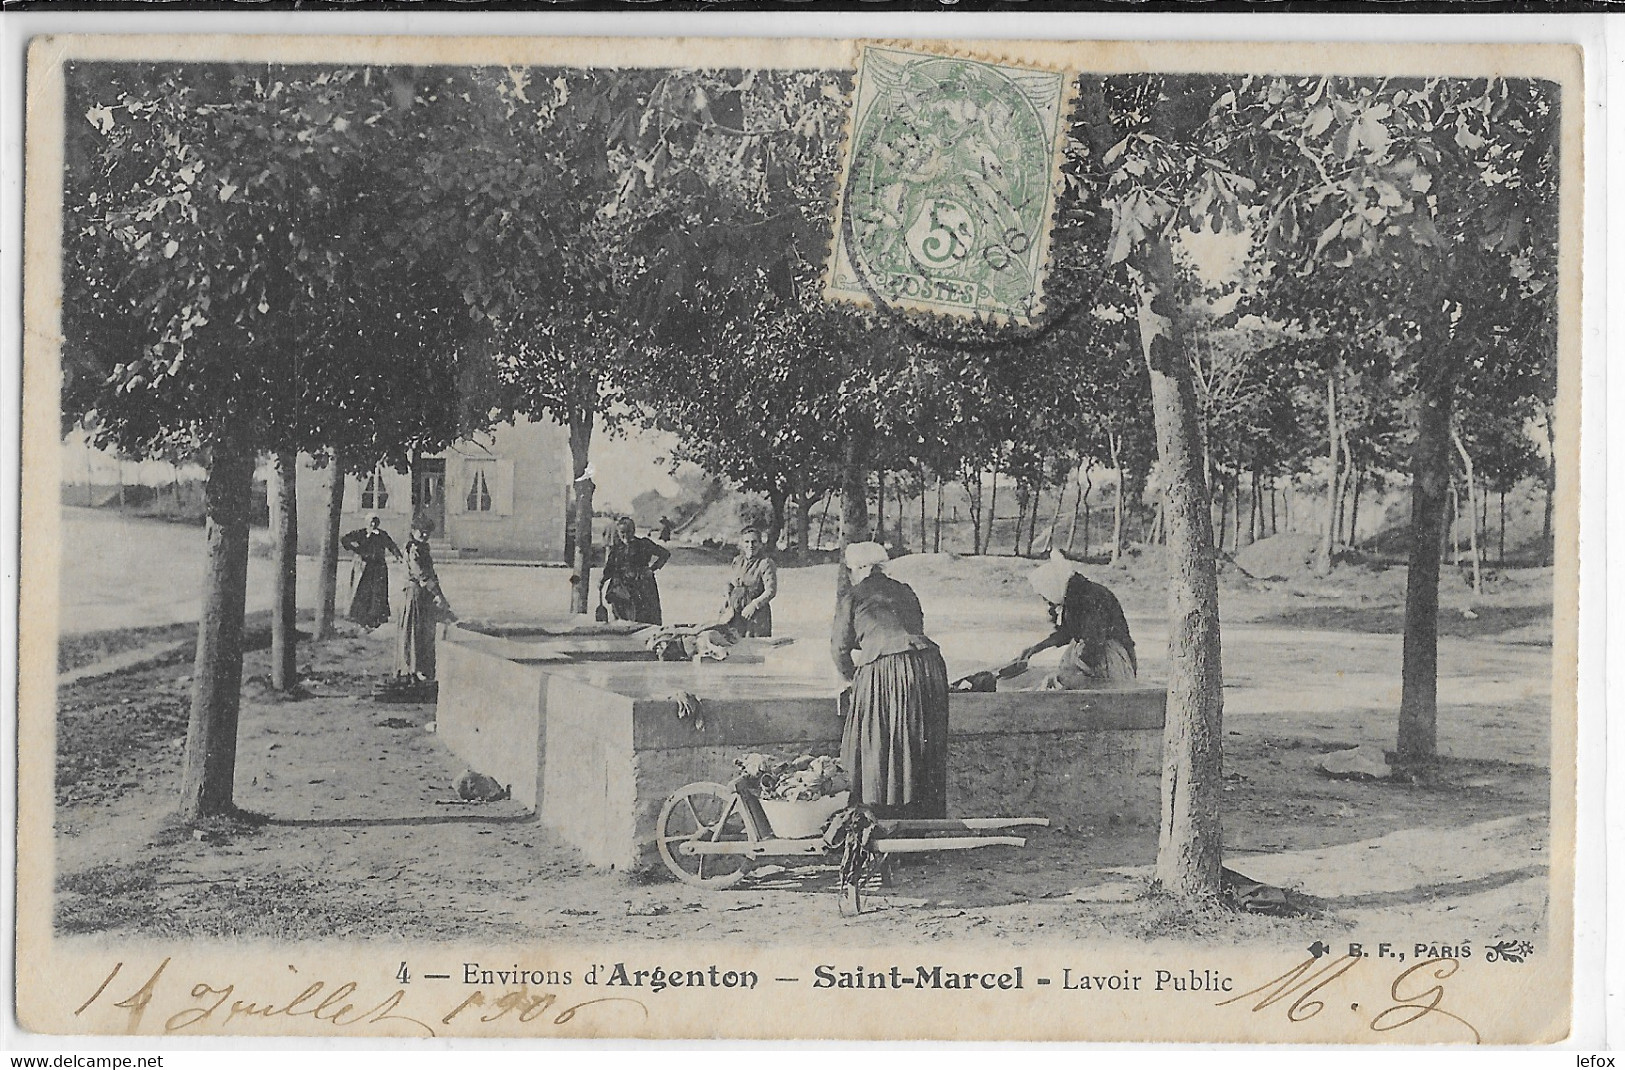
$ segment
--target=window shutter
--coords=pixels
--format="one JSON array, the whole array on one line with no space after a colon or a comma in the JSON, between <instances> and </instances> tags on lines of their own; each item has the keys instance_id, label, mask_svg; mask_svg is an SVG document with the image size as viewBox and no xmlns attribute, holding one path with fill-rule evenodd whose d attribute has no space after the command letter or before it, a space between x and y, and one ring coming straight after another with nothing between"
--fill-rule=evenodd
<instances>
[{"instance_id":1,"label":"window shutter","mask_svg":"<svg viewBox=\"0 0 1625 1070\"><path fill-rule=\"evenodd\" d=\"M386 492L386 505L380 510L374 510L386 515L392 514L399 515L410 513L411 501L411 475L398 472L388 466L380 466L376 472Z\"/></svg>"},{"instance_id":2,"label":"window shutter","mask_svg":"<svg viewBox=\"0 0 1625 1070\"><path fill-rule=\"evenodd\" d=\"M445 458L444 483L443 495L447 511L462 514L468 513L468 482L472 477L475 465L466 462L458 453L448 452Z\"/></svg>"},{"instance_id":3,"label":"window shutter","mask_svg":"<svg viewBox=\"0 0 1625 1070\"><path fill-rule=\"evenodd\" d=\"M513 502L515 475L515 464L513 460L500 459L488 468L493 512L499 515L511 515L513 511Z\"/></svg>"},{"instance_id":4,"label":"window shutter","mask_svg":"<svg viewBox=\"0 0 1625 1070\"><path fill-rule=\"evenodd\" d=\"M362 503L362 495L366 487L366 478L350 475L345 477L346 482L345 491L344 507L346 512L367 512Z\"/></svg>"}]
</instances>

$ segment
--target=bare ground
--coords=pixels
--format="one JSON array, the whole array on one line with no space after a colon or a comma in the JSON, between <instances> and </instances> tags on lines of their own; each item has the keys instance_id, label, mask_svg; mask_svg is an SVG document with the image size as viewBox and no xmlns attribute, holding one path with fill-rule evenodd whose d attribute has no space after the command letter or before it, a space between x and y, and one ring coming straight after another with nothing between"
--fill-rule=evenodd
<instances>
[{"instance_id":1,"label":"bare ground","mask_svg":"<svg viewBox=\"0 0 1625 1070\"><path fill-rule=\"evenodd\" d=\"M1536 938L1545 916L1550 719L1550 646L1530 645L1531 605L1550 604L1548 571L1499 577L1500 590L1476 600L1449 589L1446 608L1484 629L1441 640L1441 767L1422 783L1330 781L1312 769L1321 752L1362 743L1391 746L1398 691L1399 640L1392 616L1404 573L1340 570L1330 581L1226 579L1226 863L1253 878L1289 887L1318 907L1318 916L1288 919L1185 911L1145 894L1155 831L1103 828L1039 830L1024 848L929 855L903 868L860 918L840 917L829 867L766 870L728 893L593 869L513 803L445 806L462 767L427 728L432 707L375 704L366 692L389 665L388 633L303 645L304 690L290 701L265 688L266 655L249 654L238 755L237 802L260 820L181 830L172 821L185 733L188 663L152 666L62 688L58 699L57 924L62 933L290 940L330 937L594 942L644 937L851 945L947 938L1026 944L1055 940L1259 940L1298 944L1355 926L1379 925L1396 939ZM1030 640L1042 618L1023 582L1031 562L924 555L895 563L894 573L916 585L951 662L966 667ZM457 608L520 618L558 599L561 571L447 565L442 576ZM1101 577L1122 594L1141 646L1143 676L1162 678L1167 638L1155 561ZM779 629L815 640L825 623L828 566L786 570ZM661 573L669 619L698 614L720 585L720 563L698 555Z\"/></svg>"}]
</instances>

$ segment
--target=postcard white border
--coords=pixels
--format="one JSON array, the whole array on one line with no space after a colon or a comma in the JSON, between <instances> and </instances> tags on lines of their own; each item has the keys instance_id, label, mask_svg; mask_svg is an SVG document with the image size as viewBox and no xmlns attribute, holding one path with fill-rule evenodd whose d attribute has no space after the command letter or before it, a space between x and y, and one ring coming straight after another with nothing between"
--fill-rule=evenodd
<instances>
[{"instance_id":1,"label":"postcard white border","mask_svg":"<svg viewBox=\"0 0 1625 1070\"><path fill-rule=\"evenodd\" d=\"M1606 927L1607 877L1625 888L1625 859L1605 859L1605 802L1612 802L1612 831L1625 831L1617 789L1605 791L1606 771L1625 769L1625 732L1605 734L1605 708L1620 704L1605 695L1603 666L1609 608L1625 609L1625 582L1606 575L1606 552L1625 531L1625 505L1607 471L1625 472L1625 448L1613 447L1604 433L1610 400L1625 404L1625 387L1612 388L1606 378L1608 326L1625 336L1625 308L1606 306L1607 266L1625 265L1625 235L1605 231L1608 196L1625 197L1620 176L1606 167L1609 146L1625 143L1625 112L1609 108L1608 84L1625 84L1625 58L1618 16L1290 16L1062 14L1025 17L955 13L949 16L839 12L712 14L195 13L45 13L8 14L0 23L0 115L0 307L6 328L0 332L0 410L7 414L0 449L0 527L8 610L0 624L0 685L10 714L16 691L16 617L19 426L11 417L19 411L23 51L29 38L40 33L154 33L555 35L1047 38L1154 40L1473 42L1563 41L1585 49L1586 141L1586 231L1583 258L1583 328L1580 544L1578 790L1573 1034L1564 1047L1593 1048L1625 1028L1625 1009L1618 998L1624 978L1625 938ZM0 909L14 917L15 799L8 791L0 801L4 877ZM0 1023L0 1047L13 1051L64 1049L63 1039L18 1033L9 1005ZM73 1049L132 1049L137 1040L74 1038ZM7 767L15 770L15 720L9 715L0 724ZM12 933L7 925L0 986L12 990ZM317 1042L289 1039L250 1042L252 1048L312 1048ZM190 1042L154 1043L152 1047L192 1047ZM1605 1010L1605 992L1616 997Z\"/></svg>"}]
</instances>

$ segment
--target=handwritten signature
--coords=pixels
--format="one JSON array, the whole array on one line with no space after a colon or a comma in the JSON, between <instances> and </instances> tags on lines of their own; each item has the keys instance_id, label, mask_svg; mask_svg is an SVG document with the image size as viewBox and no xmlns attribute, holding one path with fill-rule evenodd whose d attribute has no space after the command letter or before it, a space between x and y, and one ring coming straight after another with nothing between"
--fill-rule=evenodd
<instances>
[{"instance_id":1,"label":"handwritten signature","mask_svg":"<svg viewBox=\"0 0 1625 1070\"><path fill-rule=\"evenodd\" d=\"M1436 958L1420 962L1400 972L1389 986L1390 1005L1378 1012L1368 1023L1369 1030L1380 1033L1393 1031L1434 1016L1458 1023L1470 1033L1474 1043L1482 1043L1480 1031L1464 1018L1443 1006L1446 996L1444 983L1460 969L1459 961L1452 958ZM1283 974L1215 1005L1224 1006L1255 998L1249 1009L1256 1014L1291 997L1295 997L1286 1007L1286 1019L1296 1023L1314 1018L1325 1009L1327 996L1321 991L1367 960L1364 956L1347 955L1325 962L1311 957ZM1350 1010L1358 1010L1359 1004L1353 1003Z\"/></svg>"},{"instance_id":2,"label":"handwritten signature","mask_svg":"<svg viewBox=\"0 0 1625 1070\"><path fill-rule=\"evenodd\" d=\"M287 999L242 998L239 984L194 983L163 1023L164 1033L177 1033L206 1025L221 1028L253 1019L304 1018L337 1031L376 1025L436 1037L436 1030L428 1022L400 1011L407 999L406 989L398 988L375 1002L358 994L362 988L356 980L336 984L318 979ZM474 990L438 1021L446 1026L471 1007L487 1007L487 1012L476 1017L479 1023L491 1023L511 1013L517 1021L528 1023L542 1018L544 1024L562 1026L572 1022L583 1009L603 1004L630 1003L648 1017L647 1007L638 1000L622 997L598 998L560 1007L557 995L520 988L489 999L483 990ZM173 961L167 956L135 991L110 1005L128 1012L125 1033L135 1034L160 993L160 982ZM102 999L123 969L125 963L119 961L85 1002L73 1012L77 1018ZM160 1009L168 1009L175 1004L160 1002Z\"/></svg>"}]
</instances>

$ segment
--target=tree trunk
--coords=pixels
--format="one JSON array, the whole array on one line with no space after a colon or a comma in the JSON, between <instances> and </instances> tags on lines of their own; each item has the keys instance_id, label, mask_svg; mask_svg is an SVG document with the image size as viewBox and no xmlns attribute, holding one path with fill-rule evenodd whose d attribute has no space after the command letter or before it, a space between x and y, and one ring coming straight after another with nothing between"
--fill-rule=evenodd
<instances>
[{"instance_id":1,"label":"tree trunk","mask_svg":"<svg viewBox=\"0 0 1625 1070\"><path fill-rule=\"evenodd\" d=\"M1337 501L1337 523L1335 527L1337 545L1346 546L1350 540L1345 536L1346 522L1349 511L1349 497L1355 476L1355 469L1352 451L1348 442L1346 425L1339 432L1342 464Z\"/></svg>"},{"instance_id":2,"label":"tree trunk","mask_svg":"<svg viewBox=\"0 0 1625 1070\"><path fill-rule=\"evenodd\" d=\"M936 481L936 505L933 535L933 552L941 553L942 516L943 508L943 480L939 475Z\"/></svg>"},{"instance_id":3,"label":"tree trunk","mask_svg":"<svg viewBox=\"0 0 1625 1070\"><path fill-rule=\"evenodd\" d=\"M930 545L928 527L927 496L927 483L925 470L922 464L917 469L919 488L920 540L919 544L920 552L925 553Z\"/></svg>"},{"instance_id":4,"label":"tree trunk","mask_svg":"<svg viewBox=\"0 0 1625 1070\"><path fill-rule=\"evenodd\" d=\"M1540 550L1542 564L1549 566L1554 562L1554 535L1553 530L1554 502L1557 474L1555 423L1555 402L1545 406L1544 423L1548 449L1548 460L1543 479L1545 489Z\"/></svg>"},{"instance_id":5,"label":"tree trunk","mask_svg":"<svg viewBox=\"0 0 1625 1070\"><path fill-rule=\"evenodd\" d=\"M408 460L408 480L410 491L411 516L408 522L415 521L422 506L420 482L417 475L421 466L421 451L415 446L409 451Z\"/></svg>"},{"instance_id":6,"label":"tree trunk","mask_svg":"<svg viewBox=\"0 0 1625 1070\"><path fill-rule=\"evenodd\" d=\"M877 488L875 520L873 531L874 540L885 543L885 471L877 468L876 474Z\"/></svg>"},{"instance_id":7,"label":"tree trunk","mask_svg":"<svg viewBox=\"0 0 1625 1070\"><path fill-rule=\"evenodd\" d=\"M207 561L204 595L194 662L190 712L184 758L180 814L185 821L232 812L243 650L242 645L247 573L249 523L255 456L242 441L228 438L217 441L211 451L205 493Z\"/></svg>"},{"instance_id":8,"label":"tree trunk","mask_svg":"<svg viewBox=\"0 0 1625 1070\"><path fill-rule=\"evenodd\" d=\"M338 573L343 505L346 479L339 458L335 453L324 474L323 489L324 512L319 553L317 602L313 634L315 639L322 640L333 636L337 610Z\"/></svg>"},{"instance_id":9,"label":"tree trunk","mask_svg":"<svg viewBox=\"0 0 1625 1070\"><path fill-rule=\"evenodd\" d=\"M1055 537L1059 519L1064 502L1066 483L1064 479L1059 488L1057 497L1047 529L1045 551L1046 556L1053 552L1055 548Z\"/></svg>"},{"instance_id":10,"label":"tree trunk","mask_svg":"<svg viewBox=\"0 0 1625 1070\"><path fill-rule=\"evenodd\" d=\"M967 510L972 526L972 542L971 555L978 555L981 551L981 523L982 513L981 490L982 479L980 469L974 473L974 486L971 479L967 478L962 481L967 493Z\"/></svg>"},{"instance_id":11,"label":"tree trunk","mask_svg":"<svg viewBox=\"0 0 1625 1070\"><path fill-rule=\"evenodd\" d=\"M1459 570L1460 562L1460 498L1459 491L1452 475L1449 485L1450 524L1448 541L1452 566Z\"/></svg>"},{"instance_id":12,"label":"tree trunk","mask_svg":"<svg viewBox=\"0 0 1625 1070\"><path fill-rule=\"evenodd\" d=\"M906 536L907 518L907 502L901 479L893 479L893 487L894 501L896 508L896 520L894 524L894 544L901 552L908 553Z\"/></svg>"},{"instance_id":13,"label":"tree trunk","mask_svg":"<svg viewBox=\"0 0 1625 1070\"><path fill-rule=\"evenodd\" d=\"M868 541L871 535L867 502L867 477L872 433L866 427L855 429L848 434L841 472L841 488L842 508L837 550L841 560L836 570L836 598L843 596L850 586L850 575L844 564L844 551L849 544Z\"/></svg>"},{"instance_id":14,"label":"tree trunk","mask_svg":"<svg viewBox=\"0 0 1625 1070\"><path fill-rule=\"evenodd\" d=\"M1160 460L1168 479L1163 496L1170 573L1167 711L1163 750L1162 811L1155 879L1162 889L1182 900L1211 900L1219 894L1222 844L1219 803L1222 785L1223 698L1218 594L1208 495L1201 466L1197 401L1182 328L1173 305L1176 277L1170 245L1165 239L1149 238L1132 259L1141 347L1150 370L1152 405Z\"/></svg>"},{"instance_id":15,"label":"tree trunk","mask_svg":"<svg viewBox=\"0 0 1625 1070\"><path fill-rule=\"evenodd\" d=\"M1506 491L1502 489L1499 493L1499 521L1498 552L1497 557L1499 566L1505 567L1506 505Z\"/></svg>"},{"instance_id":16,"label":"tree trunk","mask_svg":"<svg viewBox=\"0 0 1625 1070\"><path fill-rule=\"evenodd\" d=\"M1328 433L1328 484L1326 520L1319 559L1315 562L1315 573L1322 577L1330 575L1334 547L1337 506L1338 474L1338 443L1336 397L1336 362L1328 371L1326 412Z\"/></svg>"},{"instance_id":17,"label":"tree trunk","mask_svg":"<svg viewBox=\"0 0 1625 1070\"><path fill-rule=\"evenodd\" d=\"M594 527L594 482L588 471L594 419L590 410L573 413L569 425L569 441L572 461L573 517L574 536L571 558L571 573L570 612L574 614L588 614L593 585Z\"/></svg>"},{"instance_id":18,"label":"tree trunk","mask_svg":"<svg viewBox=\"0 0 1625 1070\"><path fill-rule=\"evenodd\" d=\"M1026 534L1024 554L1029 557L1032 555L1034 543L1036 539L1036 525L1042 503L1043 485L1041 480L1033 482L1030 490L1027 514Z\"/></svg>"},{"instance_id":19,"label":"tree trunk","mask_svg":"<svg viewBox=\"0 0 1625 1070\"><path fill-rule=\"evenodd\" d=\"M1333 525L1334 539L1333 544L1336 549L1345 545L1344 538L1347 494L1350 481L1350 472L1345 458L1341 465L1337 483L1334 514L1335 521Z\"/></svg>"},{"instance_id":20,"label":"tree trunk","mask_svg":"<svg viewBox=\"0 0 1625 1070\"><path fill-rule=\"evenodd\" d=\"M1080 490L1080 496L1083 504L1084 544L1083 556L1090 557L1092 525L1091 505L1089 496L1092 489L1092 470L1088 475L1087 481Z\"/></svg>"},{"instance_id":21,"label":"tree trunk","mask_svg":"<svg viewBox=\"0 0 1625 1070\"><path fill-rule=\"evenodd\" d=\"M1085 497L1084 486L1086 467L1085 463L1079 463L1076 472L1077 495L1074 501L1074 509L1069 527L1066 550L1069 554L1074 550L1079 520Z\"/></svg>"},{"instance_id":22,"label":"tree trunk","mask_svg":"<svg viewBox=\"0 0 1625 1070\"><path fill-rule=\"evenodd\" d=\"M763 545L769 550L777 550L778 541L784 530L787 503L789 496L788 490L777 486L768 494L771 510L770 529L763 534Z\"/></svg>"},{"instance_id":23,"label":"tree trunk","mask_svg":"<svg viewBox=\"0 0 1625 1070\"><path fill-rule=\"evenodd\" d=\"M826 524L831 506L835 497L835 493L830 493L825 496L824 503L824 507L821 513L817 540L817 544L815 548L821 550L824 538Z\"/></svg>"},{"instance_id":24,"label":"tree trunk","mask_svg":"<svg viewBox=\"0 0 1625 1070\"><path fill-rule=\"evenodd\" d=\"M807 520L807 507L801 494L792 494L789 498L787 504L785 550L792 551L805 548L804 543Z\"/></svg>"},{"instance_id":25,"label":"tree trunk","mask_svg":"<svg viewBox=\"0 0 1625 1070\"><path fill-rule=\"evenodd\" d=\"M811 549L811 512L821 498L828 502L828 492L809 493L799 498L798 550L805 551Z\"/></svg>"},{"instance_id":26,"label":"tree trunk","mask_svg":"<svg viewBox=\"0 0 1625 1070\"><path fill-rule=\"evenodd\" d=\"M1402 695L1399 715L1397 757L1400 765L1413 768L1432 764L1437 758L1437 629L1441 542L1445 534L1445 513L1450 485L1450 436L1453 388L1446 340L1436 325L1422 341L1433 348L1424 353L1412 471L1411 542L1407 578L1402 677Z\"/></svg>"},{"instance_id":27,"label":"tree trunk","mask_svg":"<svg viewBox=\"0 0 1625 1070\"><path fill-rule=\"evenodd\" d=\"M1450 433L1451 440L1463 462L1464 466L1468 493L1469 545L1472 558L1473 592L1475 596L1482 597L1482 581L1478 532L1478 520L1480 511L1475 500L1477 486L1472 459L1457 431L1453 428Z\"/></svg>"},{"instance_id":28,"label":"tree trunk","mask_svg":"<svg viewBox=\"0 0 1625 1070\"><path fill-rule=\"evenodd\" d=\"M997 519L998 468L994 467L991 474L991 483L990 498L987 515L986 534L984 538L983 553L990 553L992 545L995 539Z\"/></svg>"},{"instance_id":29,"label":"tree trunk","mask_svg":"<svg viewBox=\"0 0 1625 1070\"><path fill-rule=\"evenodd\" d=\"M1250 493L1249 524L1248 528L1249 536L1249 544L1255 543L1261 539L1263 531L1263 506L1260 489L1260 475L1259 470L1255 461L1250 473L1251 488Z\"/></svg>"},{"instance_id":30,"label":"tree trunk","mask_svg":"<svg viewBox=\"0 0 1625 1070\"><path fill-rule=\"evenodd\" d=\"M1241 530L1240 509L1242 501L1241 495L1240 470L1239 466L1231 476L1230 492L1232 501L1231 520L1231 552L1234 553L1240 549L1240 534Z\"/></svg>"},{"instance_id":31,"label":"tree trunk","mask_svg":"<svg viewBox=\"0 0 1625 1070\"><path fill-rule=\"evenodd\" d=\"M1124 545L1124 515L1125 475L1120 457L1119 438L1109 430L1107 438L1110 459L1117 478L1110 564L1114 566L1119 563Z\"/></svg>"},{"instance_id":32,"label":"tree trunk","mask_svg":"<svg viewBox=\"0 0 1625 1070\"><path fill-rule=\"evenodd\" d=\"M1043 481L1035 481L1027 493L1027 541L1022 549L1022 555L1032 557L1032 544L1038 537L1038 509L1043 506Z\"/></svg>"},{"instance_id":33,"label":"tree trunk","mask_svg":"<svg viewBox=\"0 0 1625 1070\"><path fill-rule=\"evenodd\" d=\"M1356 470L1351 500L1348 543L1353 547L1358 548L1360 544L1358 536L1358 524L1360 504L1366 472L1366 468L1362 467Z\"/></svg>"},{"instance_id":34,"label":"tree trunk","mask_svg":"<svg viewBox=\"0 0 1625 1070\"><path fill-rule=\"evenodd\" d=\"M1022 557L1022 539L1025 529L1030 495L1023 484L1018 482L1016 492L1018 503L1018 513L1016 519L1015 532L1012 545L1012 556Z\"/></svg>"},{"instance_id":35,"label":"tree trunk","mask_svg":"<svg viewBox=\"0 0 1625 1070\"><path fill-rule=\"evenodd\" d=\"M1025 504L1017 510L1022 514L1018 519L1017 531L1014 548L1015 556L1030 556L1032 543L1035 532L1035 522L1041 498L1041 493L1035 483L1027 488Z\"/></svg>"},{"instance_id":36,"label":"tree trunk","mask_svg":"<svg viewBox=\"0 0 1625 1070\"><path fill-rule=\"evenodd\" d=\"M297 454L292 451L281 451L275 457L271 502L273 577L271 654L271 688L283 694L292 691L297 683L296 591L297 575Z\"/></svg>"}]
</instances>

